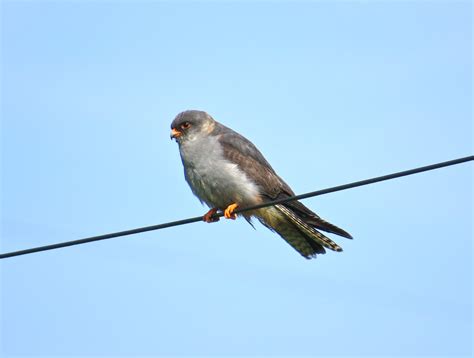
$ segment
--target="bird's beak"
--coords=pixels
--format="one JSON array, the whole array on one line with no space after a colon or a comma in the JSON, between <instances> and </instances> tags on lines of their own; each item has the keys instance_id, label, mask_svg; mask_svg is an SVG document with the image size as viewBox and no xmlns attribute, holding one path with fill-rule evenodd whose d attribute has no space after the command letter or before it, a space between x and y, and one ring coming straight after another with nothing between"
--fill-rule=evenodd
<instances>
[{"instance_id":1,"label":"bird's beak","mask_svg":"<svg viewBox=\"0 0 474 358\"><path fill-rule=\"evenodd\" d=\"M172 128L170 135L170 139L175 139L181 136L182 134L183 133L178 130L174 128Z\"/></svg>"}]
</instances>

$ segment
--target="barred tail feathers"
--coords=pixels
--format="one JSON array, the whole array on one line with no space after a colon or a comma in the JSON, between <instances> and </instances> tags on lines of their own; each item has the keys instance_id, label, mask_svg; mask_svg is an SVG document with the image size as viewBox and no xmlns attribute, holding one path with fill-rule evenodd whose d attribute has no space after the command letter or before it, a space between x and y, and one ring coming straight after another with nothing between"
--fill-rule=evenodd
<instances>
[{"instance_id":1,"label":"barred tail feathers","mask_svg":"<svg viewBox=\"0 0 474 358\"><path fill-rule=\"evenodd\" d=\"M290 245L304 257L308 259L315 257L318 254L324 254L326 248L336 251L342 251L342 248L324 235L306 223L291 210L281 204L276 206L260 209L255 214L263 225L276 232Z\"/></svg>"},{"instance_id":2,"label":"barred tail feathers","mask_svg":"<svg viewBox=\"0 0 474 358\"><path fill-rule=\"evenodd\" d=\"M283 205L276 205L275 207L290 219L290 220L304 235L310 239L315 241L321 245L331 250L339 252L343 251L342 248L333 241L326 236L309 225L305 222L290 209Z\"/></svg>"}]
</instances>

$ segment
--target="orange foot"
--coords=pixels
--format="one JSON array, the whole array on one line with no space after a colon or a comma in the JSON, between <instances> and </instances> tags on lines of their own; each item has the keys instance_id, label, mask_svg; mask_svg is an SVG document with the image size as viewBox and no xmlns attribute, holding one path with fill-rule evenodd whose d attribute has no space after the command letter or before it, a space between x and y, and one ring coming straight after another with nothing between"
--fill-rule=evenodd
<instances>
[{"instance_id":1,"label":"orange foot","mask_svg":"<svg viewBox=\"0 0 474 358\"><path fill-rule=\"evenodd\" d=\"M225 218L235 220L237 216L234 212L238 207L238 204L234 203L230 205L225 209L224 214Z\"/></svg>"},{"instance_id":2,"label":"orange foot","mask_svg":"<svg viewBox=\"0 0 474 358\"><path fill-rule=\"evenodd\" d=\"M203 217L203 221L208 222L206 223L211 223L219 221L220 218L218 217L213 217L213 215L219 210L216 208L211 208Z\"/></svg>"}]
</instances>

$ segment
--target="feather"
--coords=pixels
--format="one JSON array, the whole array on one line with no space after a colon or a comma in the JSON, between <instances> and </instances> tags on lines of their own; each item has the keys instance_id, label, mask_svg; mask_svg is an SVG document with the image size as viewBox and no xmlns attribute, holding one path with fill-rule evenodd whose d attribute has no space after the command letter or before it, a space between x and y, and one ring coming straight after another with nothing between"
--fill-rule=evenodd
<instances>
[{"instance_id":1,"label":"feather","mask_svg":"<svg viewBox=\"0 0 474 358\"><path fill-rule=\"evenodd\" d=\"M257 217L262 224L271 230L277 233L291 246L304 257L308 259L315 257L318 254L325 254L325 249L319 242L307 238L307 235L300 231L297 227L285 213L275 206L258 210L256 214Z\"/></svg>"},{"instance_id":2,"label":"feather","mask_svg":"<svg viewBox=\"0 0 474 358\"><path fill-rule=\"evenodd\" d=\"M333 241L312 227L307 224L298 216L294 212L288 208L282 205L276 205L275 208L280 211L289 218L292 223L298 228L307 239L316 241L318 244L323 246L334 251L341 252L342 248Z\"/></svg>"},{"instance_id":3,"label":"feather","mask_svg":"<svg viewBox=\"0 0 474 358\"><path fill-rule=\"evenodd\" d=\"M281 204L294 212L307 224L315 228L347 238L352 240L352 237L349 233L335 225L328 222L320 217L312 211L299 201L292 201L287 203Z\"/></svg>"},{"instance_id":4,"label":"feather","mask_svg":"<svg viewBox=\"0 0 474 358\"><path fill-rule=\"evenodd\" d=\"M287 183L278 175L254 144L238 133L216 121L206 113L201 111L185 111L177 116L171 125L172 129L181 128L180 136L175 138L179 144L181 156L185 170L185 177L195 195L210 207L224 210L230 205L245 207L295 195ZM325 248L336 251L342 251L341 247L317 230L322 230L348 238L353 238L346 231L324 220L297 200L244 213L244 217L252 226L251 217L256 216L262 224L277 233L305 258L311 258L326 252Z\"/></svg>"},{"instance_id":5,"label":"feather","mask_svg":"<svg viewBox=\"0 0 474 358\"><path fill-rule=\"evenodd\" d=\"M310 258L316 255L325 253L324 247L336 251L342 251L341 247L316 229L322 230L352 239L351 234L321 218L299 201L292 201L275 206L277 212L285 217L278 220L265 220L265 216L258 218L264 225L277 233L306 258ZM252 181L259 187L263 201L287 198L295 194L287 183L281 178L277 174L258 149L248 139L219 123L215 128L215 132L222 147L224 156L227 160L238 165L239 169ZM273 209L271 215L276 216ZM250 223L249 218L245 216L246 220Z\"/></svg>"}]
</instances>

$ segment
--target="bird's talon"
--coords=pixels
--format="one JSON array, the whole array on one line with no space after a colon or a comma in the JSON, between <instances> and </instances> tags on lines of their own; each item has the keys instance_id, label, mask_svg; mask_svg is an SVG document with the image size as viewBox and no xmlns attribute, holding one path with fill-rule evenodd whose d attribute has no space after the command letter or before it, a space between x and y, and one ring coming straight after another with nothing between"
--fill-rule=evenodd
<instances>
[{"instance_id":1,"label":"bird's talon","mask_svg":"<svg viewBox=\"0 0 474 358\"><path fill-rule=\"evenodd\" d=\"M208 222L206 223L211 223L219 221L221 219L218 217L213 217L214 214L217 213L218 209L216 208L211 208L203 217L203 221Z\"/></svg>"},{"instance_id":2,"label":"bird's talon","mask_svg":"<svg viewBox=\"0 0 474 358\"><path fill-rule=\"evenodd\" d=\"M238 205L234 203L234 204L229 205L225 210L224 213L225 218L235 220L237 216L234 212L238 207Z\"/></svg>"}]
</instances>

